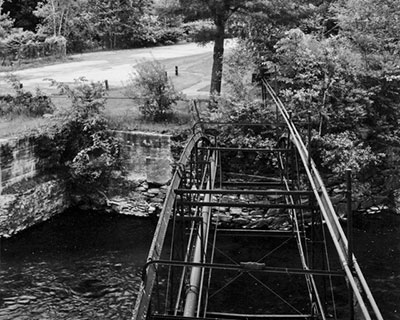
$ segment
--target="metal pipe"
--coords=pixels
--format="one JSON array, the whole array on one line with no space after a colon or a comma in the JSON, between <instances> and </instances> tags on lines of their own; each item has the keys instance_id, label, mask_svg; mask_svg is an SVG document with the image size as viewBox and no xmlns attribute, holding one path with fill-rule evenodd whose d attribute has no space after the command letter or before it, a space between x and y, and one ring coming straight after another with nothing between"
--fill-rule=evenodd
<instances>
[{"instance_id":1,"label":"metal pipe","mask_svg":"<svg viewBox=\"0 0 400 320\"><path fill-rule=\"evenodd\" d=\"M199 292L199 288L202 268L198 266L192 267L189 284L189 288L186 296L183 314L184 317L194 317L196 311ZM196 240L196 242L193 260L194 263L198 263L202 261L205 253L201 250L203 246L203 241L207 242L208 234L209 223L211 215L211 207L205 207L202 208L203 223L206 233L204 240L199 233ZM210 159L211 163L211 173L209 178L207 182L207 189L212 189L214 185L215 179L216 168L216 164L215 153L214 157ZM210 193L205 196L205 202L210 202L211 198Z\"/></svg>"},{"instance_id":2,"label":"metal pipe","mask_svg":"<svg viewBox=\"0 0 400 320\"><path fill-rule=\"evenodd\" d=\"M353 229L352 214L352 188L351 173L351 169L346 169L346 182L347 188L346 192L347 204L347 232L348 248L347 252L348 264L350 271L353 271L353 232L352 227ZM348 294L349 312L350 310L349 317L350 320L354 320L354 306L353 289L349 286Z\"/></svg>"},{"instance_id":3,"label":"metal pipe","mask_svg":"<svg viewBox=\"0 0 400 320\"><path fill-rule=\"evenodd\" d=\"M287 124L291 129L294 140L293 140L298 150L316 197L316 198L326 222L334 244L335 246L343 268L346 273L348 280L354 291L354 295L360 306L362 313L366 320L371 319L370 315L363 299L359 291L353 274L348 267L347 260L347 240L337 218L332 204L330 200L321 178L312 161L311 162L311 167L307 167L307 154L304 152L306 149L295 126L289 122L287 113L282 103L273 92L271 87L266 83L269 92L276 104L280 106L280 110ZM377 319L383 320L381 313L364 278L364 277L355 259L353 258L354 267L359 279ZM322 191L321 195L318 194Z\"/></svg>"}]
</instances>

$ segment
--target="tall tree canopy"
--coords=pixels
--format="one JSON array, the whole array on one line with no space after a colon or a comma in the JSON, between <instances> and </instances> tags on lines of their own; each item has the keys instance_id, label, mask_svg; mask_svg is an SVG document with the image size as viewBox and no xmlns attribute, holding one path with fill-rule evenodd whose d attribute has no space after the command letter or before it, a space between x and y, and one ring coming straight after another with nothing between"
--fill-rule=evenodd
<instances>
[{"instance_id":1,"label":"tall tree canopy","mask_svg":"<svg viewBox=\"0 0 400 320\"><path fill-rule=\"evenodd\" d=\"M182 10L185 15L187 20L204 19L210 19L214 22L215 28L213 35L214 44L212 74L210 90L210 94L221 92L224 46L224 41L226 34L227 26L230 19L236 12L251 10L258 4L262 4L262 1L256 0L249 1L237 0L201 0L194 2L190 0L180 0Z\"/></svg>"},{"instance_id":2,"label":"tall tree canopy","mask_svg":"<svg viewBox=\"0 0 400 320\"><path fill-rule=\"evenodd\" d=\"M10 31L13 26L14 22L13 19L11 19L8 12L5 13L3 9L4 0L0 0L0 39L5 37Z\"/></svg>"},{"instance_id":3,"label":"tall tree canopy","mask_svg":"<svg viewBox=\"0 0 400 320\"><path fill-rule=\"evenodd\" d=\"M33 11L36 7L39 1L37 0L7 0L3 2L3 12L9 12L10 16L14 21L13 27L17 28L21 28L24 30L35 31L36 27L40 20L33 14Z\"/></svg>"},{"instance_id":4,"label":"tall tree canopy","mask_svg":"<svg viewBox=\"0 0 400 320\"><path fill-rule=\"evenodd\" d=\"M214 46L212 76L210 90L211 94L221 92L224 46L224 40L227 35L227 31L231 32L242 37L249 38L249 33L260 33L265 32L261 28L268 24L277 26L283 24L297 24L300 18L308 15L314 10L315 6L311 5L314 1L304 1L300 0L296 1L283 0L279 1L257 0L202 0L193 2L189 0L180 0L181 8L186 20L206 19L210 19L214 22L215 29L209 33L210 39L214 41Z\"/></svg>"}]
</instances>

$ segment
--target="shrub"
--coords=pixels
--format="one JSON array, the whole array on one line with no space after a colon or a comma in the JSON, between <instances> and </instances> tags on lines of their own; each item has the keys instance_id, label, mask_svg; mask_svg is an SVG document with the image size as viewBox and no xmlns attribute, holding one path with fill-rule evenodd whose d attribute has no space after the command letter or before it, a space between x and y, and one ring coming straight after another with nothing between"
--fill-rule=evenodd
<instances>
[{"instance_id":1,"label":"shrub","mask_svg":"<svg viewBox=\"0 0 400 320\"><path fill-rule=\"evenodd\" d=\"M10 65L13 61L17 61L41 58L51 56L61 58L66 55L66 46L67 42L65 38L61 36L46 37L45 35L38 33L34 33L30 31L21 31L12 33L5 38L0 40L0 57L2 65L5 65L7 61Z\"/></svg>"},{"instance_id":2,"label":"shrub","mask_svg":"<svg viewBox=\"0 0 400 320\"><path fill-rule=\"evenodd\" d=\"M171 81L167 76L165 68L162 64L154 60L145 62L135 67L135 73L130 75L130 83L128 84L127 93L129 97L142 99L142 103L139 108L144 117L144 118L155 121L164 121L171 115L172 107L180 98L180 94L175 90Z\"/></svg>"},{"instance_id":3,"label":"shrub","mask_svg":"<svg viewBox=\"0 0 400 320\"><path fill-rule=\"evenodd\" d=\"M351 169L353 173L358 174L367 171L370 167L378 164L382 155L376 154L372 152L371 147L365 145L354 135L356 134L347 131L337 134L330 134L320 137L316 137L315 139L319 140L322 147L320 151L322 160L322 166L329 168L332 172L341 176L344 176L346 169Z\"/></svg>"},{"instance_id":4,"label":"shrub","mask_svg":"<svg viewBox=\"0 0 400 320\"><path fill-rule=\"evenodd\" d=\"M64 148L60 157L60 161L69 168L69 173L71 177L71 182L74 187L83 187L100 185L108 181L112 170L118 166L119 162L119 145L108 129L108 123L102 112L105 104L105 90L101 83L88 83L84 77L76 80L75 86L71 86L53 81L53 85L55 85L72 100L72 108L59 114L62 119L55 135L60 137L64 140L63 144Z\"/></svg>"},{"instance_id":5,"label":"shrub","mask_svg":"<svg viewBox=\"0 0 400 320\"><path fill-rule=\"evenodd\" d=\"M20 83L17 78L13 75L9 75L7 80L11 85L15 92L15 95L10 95L0 96L0 116L17 116L22 115L30 117L39 117L45 114L54 112L54 106L50 98L38 89L37 89L35 95L29 92L22 89Z\"/></svg>"},{"instance_id":6,"label":"shrub","mask_svg":"<svg viewBox=\"0 0 400 320\"><path fill-rule=\"evenodd\" d=\"M210 20L199 20L191 22L190 22L183 24L182 28L183 28L185 35L186 33L187 40L192 41L198 42L202 44L205 44L209 42L213 39L215 32L215 27L214 23Z\"/></svg>"},{"instance_id":7,"label":"shrub","mask_svg":"<svg viewBox=\"0 0 400 320\"><path fill-rule=\"evenodd\" d=\"M183 31L181 28L175 27L177 28L160 28L160 29L156 34L156 42L159 44L169 45L177 42L183 38Z\"/></svg>"}]
</instances>

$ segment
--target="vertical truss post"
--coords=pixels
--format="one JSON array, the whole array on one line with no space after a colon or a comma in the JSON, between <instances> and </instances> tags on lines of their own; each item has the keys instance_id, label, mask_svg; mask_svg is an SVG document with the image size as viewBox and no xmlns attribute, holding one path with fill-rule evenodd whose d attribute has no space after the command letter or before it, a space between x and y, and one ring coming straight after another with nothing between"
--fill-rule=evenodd
<instances>
[{"instance_id":1,"label":"vertical truss post","mask_svg":"<svg viewBox=\"0 0 400 320\"><path fill-rule=\"evenodd\" d=\"M198 143L197 141L194 148L195 158L195 166L194 164L195 173L194 178L195 176L195 184L196 188L199 188L198 169L199 169L198 166L199 156Z\"/></svg>"},{"instance_id":2,"label":"vertical truss post","mask_svg":"<svg viewBox=\"0 0 400 320\"><path fill-rule=\"evenodd\" d=\"M346 169L346 187L347 209L347 227L348 249L347 255L348 257L348 265L351 271L353 271L353 236L352 201L352 188L351 173L351 169ZM349 286L348 296L350 312L349 317L350 320L354 320L353 292L352 288L353 287Z\"/></svg>"},{"instance_id":3,"label":"vertical truss post","mask_svg":"<svg viewBox=\"0 0 400 320\"><path fill-rule=\"evenodd\" d=\"M275 93L276 95L278 94L278 90L277 73L277 68L275 65L274 70L274 87ZM278 124L279 112L278 105L276 105L276 120Z\"/></svg>"},{"instance_id":4,"label":"vertical truss post","mask_svg":"<svg viewBox=\"0 0 400 320\"><path fill-rule=\"evenodd\" d=\"M312 169L311 168L311 111L308 111L308 147L307 145L308 149L308 168Z\"/></svg>"},{"instance_id":5,"label":"vertical truss post","mask_svg":"<svg viewBox=\"0 0 400 320\"><path fill-rule=\"evenodd\" d=\"M189 175L190 173L189 180L190 178L189 183L190 188L192 188L194 182L193 179L193 169L194 171L193 164L193 154L191 151L190 155L189 166Z\"/></svg>"}]
</instances>

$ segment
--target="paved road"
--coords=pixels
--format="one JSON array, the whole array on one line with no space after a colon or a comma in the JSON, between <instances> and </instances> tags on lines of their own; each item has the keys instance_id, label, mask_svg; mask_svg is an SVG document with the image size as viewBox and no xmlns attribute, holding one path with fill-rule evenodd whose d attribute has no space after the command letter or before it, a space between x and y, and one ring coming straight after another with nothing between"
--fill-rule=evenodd
<instances>
[{"instance_id":1,"label":"paved road","mask_svg":"<svg viewBox=\"0 0 400 320\"><path fill-rule=\"evenodd\" d=\"M62 82L72 83L77 78L84 76L89 80L98 81L104 81L106 78L114 87L122 86L129 79L129 75L132 71L132 66L146 59L153 59L162 60L174 58L185 57L208 53L212 54L212 45L201 46L191 43L186 43L170 46L113 51L89 53L74 55L72 57L75 61L40 67L21 70L13 72L23 84L25 89L30 90L37 88L50 93L56 91L49 88L49 82L43 79L50 78ZM8 84L5 80L7 73L0 71L0 92L5 93L10 92L10 88Z\"/></svg>"}]
</instances>

